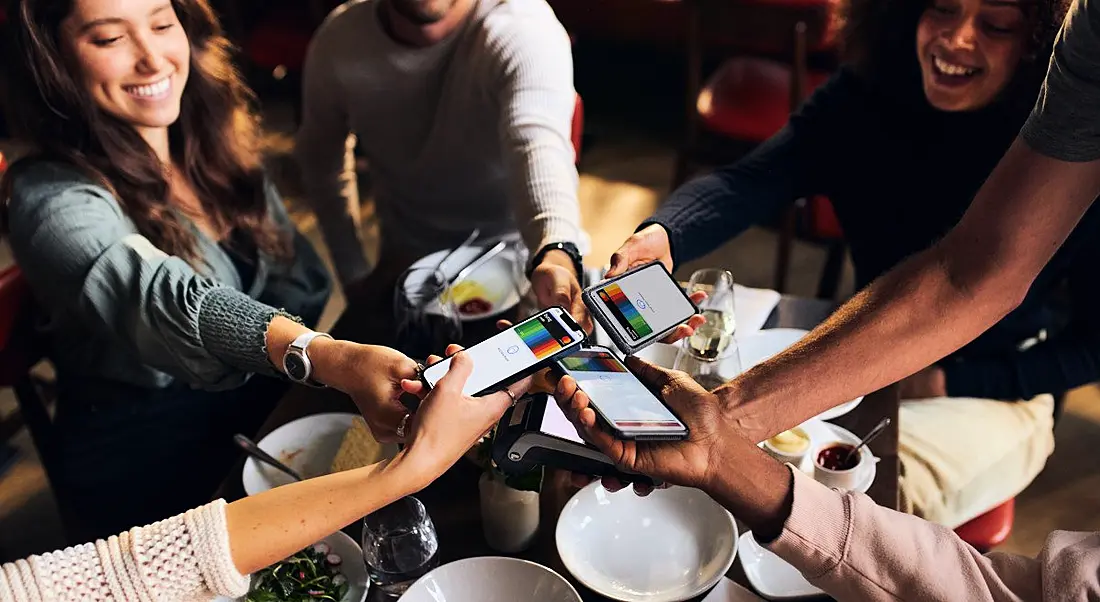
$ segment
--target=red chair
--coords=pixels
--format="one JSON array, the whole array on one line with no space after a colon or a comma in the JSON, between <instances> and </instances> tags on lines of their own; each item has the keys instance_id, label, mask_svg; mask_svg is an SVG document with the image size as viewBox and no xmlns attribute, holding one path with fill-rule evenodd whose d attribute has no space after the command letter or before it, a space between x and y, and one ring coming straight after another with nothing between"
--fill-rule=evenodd
<instances>
[{"instance_id":1,"label":"red chair","mask_svg":"<svg viewBox=\"0 0 1100 602\"><path fill-rule=\"evenodd\" d=\"M684 149L679 155L672 183L676 187L689 177L700 155L700 131L754 145L762 142L780 130L808 94L829 78L830 72L808 69L809 55L831 53L833 45L831 26L832 0L746 0L734 3L717 0L686 0L690 13L687 23L689 92L688 129ZM803 208L803 228L797 228L799 212L795 207L788 210L781 220L773 288L784 292L795 231L800 230L810 239L829 245L829 257L818 288L818 296L831 297L835 294L846 251L838 221L827 198L818 197L798 203ZM704 84L701 74L705 42L715 36L707 31L723 28L726 23L746 20L745 11L759 10L759 14L746 17L759 26L760 32L746 35L740 44L767 54L789 54L789 64L774 59L751 56L733 58L722 64ZM787 49L775 49L774 40L791 39Z\"/></svg>"},{"instance_id":2,"label":"red chair","mask_svg":"<svg viewBox=\"0 0 1100 602\"><path fill-rule=\"evenodd\" d=\"M576 94L575 104L571 127L571 139L575 152L575 163L579 163L581 155L584 125L584 105L581 95Z\"/></svg>"},{"instance_id":3,"label":"red chair","mask_svg":"<svg viewBox=\"0 0 1100 602\"><path fill-rule=\"evenodd\" d=\"M955 529L956 535L965 542L969 544L980 552L985 553L1000 545L1007 539L1011 532L1014 520L1015 500L1011 499Z\"/></svg>"}]
</instances>

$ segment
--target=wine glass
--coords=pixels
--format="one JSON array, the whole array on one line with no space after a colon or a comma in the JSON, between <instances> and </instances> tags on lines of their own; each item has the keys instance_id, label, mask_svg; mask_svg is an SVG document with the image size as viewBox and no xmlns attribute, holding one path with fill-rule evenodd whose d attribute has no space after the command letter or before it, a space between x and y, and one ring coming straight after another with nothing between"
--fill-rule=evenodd
<instances>
[{"instance_id":1,"label":"wine glass","mask_svg":"<svg viewBox=\"0 0 1100 602\"><path fill-rule=\"evenodd\" d=\"M700 359L711 360L721 357L732 343L736 325L734 310L734 284L732 275L727 270L710 268L698 270L692 274L687 291L689 295L700 291L705 292L707 296L699 305L706 322L696 330L688 340L687 345Z\"/></svg>"},{"instance_id":2,"label":"wine glass","mask_svg":"<svg viewBox=\"0 0 1100 602\"><path fill-rule=\"evenodd\" d=\"M441 354L448 344L460 341L462 336L462 324L457 306L448 293L445 274L435 267L414 267L405 272L395 293L394 312L395 310L397 348L411 358L422 360L433 354Z\"/></svg>"},{"instance_id":3,"label":"wine glass","mask_svg":"<svg viewBox=\"0 0 1100 602\"><path fill-rule=\"evenodd\" d=\"M363 521L362 549L370 580L385 599L395 599L401 596L415 581L438 565L438 539L434 525L423 504L415 497L407 496L366 516Z\"/></svg>"},{"instance_id":4,"label":"wine glass","mask_svg":"<svg viewBox=\"0 0 1100 602\"><path fill-rule=\"evenodd\" d=\"M703 387L709 391L726 383L740 375L742 371L738 348L736 344L730 344L723 351L720 356L712 358L702 358L691 346L682 346L678 351L673 369L685 372Z\"/></svg>"},{"instance_id":5,"label":"wine glass","mask_svg":"<svg viewBox=\"0 0 1100 602\"><path fill-rule=\"evenodd\" d=\"M519 300L516 316L518 320L526 319L539 311L538 302L528 280L527 273L527 265L530 258L528 249L521 237L515 237L508 241L508 252L512 261L512 271L511 276L514 290Z\"/></svg>"}]
</instances>

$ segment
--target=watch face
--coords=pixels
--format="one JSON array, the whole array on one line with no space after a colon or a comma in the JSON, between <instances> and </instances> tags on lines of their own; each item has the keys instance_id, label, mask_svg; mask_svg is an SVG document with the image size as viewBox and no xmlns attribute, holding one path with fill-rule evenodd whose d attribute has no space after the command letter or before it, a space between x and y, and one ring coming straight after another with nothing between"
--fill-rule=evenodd
<instances>
[{"instance_id":1,"label":"watch face","mask_svg":"<svg viewBox=\"0 0 1100 602\"><path fill-rule=\"evenodd\" d=\"M304 358L299 354L291 351L284 356L284 368L289 378L295 381L302 382L308 377L307 370Z\"/></svg>"}]
</instances>

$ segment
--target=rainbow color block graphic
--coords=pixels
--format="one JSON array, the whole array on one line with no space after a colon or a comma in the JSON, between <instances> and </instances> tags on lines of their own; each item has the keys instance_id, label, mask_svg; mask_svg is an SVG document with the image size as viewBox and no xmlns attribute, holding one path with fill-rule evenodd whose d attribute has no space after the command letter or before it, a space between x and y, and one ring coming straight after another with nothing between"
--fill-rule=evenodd
<instances>
[{"instance_id":1,"label":"rainbow color block graphic","mask_svg":"<svg viewBox=\"0 0 1100 602\"><path fill-rule=\"evenodd\" d=\"M516 333L539 361L549 357L562 348L561 344L553 337L543 324L536 320L532 320L520 324L515 327Z\"/></svg>"},{"instance_id":2,"label":"rainbow color block graphic","mask_svg":"<svg viewBox=\"0 0 1100 602\"><path fill-rule=\"evenodd\" d=\"M623 292L618 284L611 284L602 290L618 310L621 315L629 324L639 338L644 337L652 333L652 329Z\"/></svg>"},{"instance_id":3,"label":"rainbow color block graphic","mask_svg":"<svg viewBox=\"0 0 1100 602\"><path fill-rule=\"evenodd\" d=\"M585 356L583 352L564 358L560 362L563 367L572 372L590 372L623 373L628 371L621 364L611 358L604 356Z\"/></svg>"}]
</instances>

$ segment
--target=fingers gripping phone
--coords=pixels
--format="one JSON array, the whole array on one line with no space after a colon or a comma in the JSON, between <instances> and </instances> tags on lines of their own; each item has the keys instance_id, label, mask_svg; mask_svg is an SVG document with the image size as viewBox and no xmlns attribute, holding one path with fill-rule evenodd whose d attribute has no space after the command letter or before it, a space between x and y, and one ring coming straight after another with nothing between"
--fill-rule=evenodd
<instances>
[{"instance_id":1,"label":"fingers gripping phone","mask_svg":"<svg viewBox=\"0 0 1100 602\"><path fill-rule=\"evenodd\" d=\"M682 440L688 436L688 427L609 350L603 347L593 346L578 351L557 361L558 369L576 380L579 388L586 393L598 419L620 439L643 441L670 440Z\"/></svg>"},{"instance_id":2,"label":"fingers gripping phone","mask_svg":"<svg viewBox=\"0 0 1100 602\"><path fill-rule=\"evenodd\" d=\"M467 395L485 395L499 390L533 374L580 348L586 339L586 333L562 307L552 307L469 348L465 352L473 362L473 370L462 391ZM450 357L426 367L422 373L422 378L429 387L434 387L449 370Z\"/></svg>"},{"instance_id":3,"label":"fingers gripping phone","mask_svg":"<svg viewBox=\"0 0 1100 602\"><path fill-rule=\"evenodd\" d=\"M604 329L623 353L630 355L667 335L680 325L700 311L658 260L631 270L587 289L582 294L582 299L594 318Z\"/></svg>"}]
</instances>

